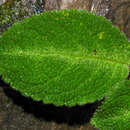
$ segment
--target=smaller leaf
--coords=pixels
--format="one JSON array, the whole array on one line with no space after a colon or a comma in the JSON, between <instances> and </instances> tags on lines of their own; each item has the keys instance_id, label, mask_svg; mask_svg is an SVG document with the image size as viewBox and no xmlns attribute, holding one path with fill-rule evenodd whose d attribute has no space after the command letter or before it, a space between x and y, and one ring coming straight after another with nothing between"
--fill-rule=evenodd
<instances>
[{"instance_id":1,"label":"smaller leaf","mask_svg":"<svg viewBox=\"0 0 130 130\"><path fill-rule=\"evenodd\" d=\"M91 120L91 122L95 127L100 129L101 130L130 130L130 80L128 81L124 81L122 82L116 87L108 94L106 99L104 103L99 108Z\"/></svg>"}]
</instances>

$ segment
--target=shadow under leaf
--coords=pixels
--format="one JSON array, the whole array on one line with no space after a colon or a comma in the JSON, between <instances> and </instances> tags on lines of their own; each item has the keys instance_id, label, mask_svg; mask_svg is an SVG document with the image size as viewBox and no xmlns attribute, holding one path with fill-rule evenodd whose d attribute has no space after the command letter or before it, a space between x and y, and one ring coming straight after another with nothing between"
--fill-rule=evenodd
<instances>
[{"instance_id":1,"label":"shadow under leaf","mask_svg":"<svg viewBox=\"0 0 130 130\"><path fill-rule=\"evenodd\" d=\"M22 96L20 92L17 91L10 87L10 85L5 83L4 80L3 82L1 76L0 78L0 87L2 87L7 97L11 99L13 102L15 104L23 108L24 112L32 114L36 117L41 120L50 121L54 121L58 123L66 123L70 125L82 125L89 122L94 113L98 107L99 106L101 105L105 98L101 99L103 100L92 102L94 103L90 103L80 106L68 107L64 106L60 107L57 107L51 104L45 104L41 101L35 101L30 98L31 97L26 97Z\"/></svg>"}]
</instances>

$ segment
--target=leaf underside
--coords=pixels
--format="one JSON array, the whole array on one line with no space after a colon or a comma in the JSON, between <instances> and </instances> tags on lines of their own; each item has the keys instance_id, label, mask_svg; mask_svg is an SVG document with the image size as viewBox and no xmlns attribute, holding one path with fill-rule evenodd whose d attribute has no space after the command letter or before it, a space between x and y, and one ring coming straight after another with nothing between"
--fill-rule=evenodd
<instances>
[{"instance_id":1,"label":"leaf underside","mask_svg":"<svg viewBox=\"0 0 130 130\"><path fill-rule=\"evenodd\" d=\"M92 119L91 118L91 122L95 127L100 129L101 130L130 130L130 80L128 81L122 82L114 89L112 93L109 93L109 94L104 102L102 106L100 106L96 113L94 115Z\"/></svg>"},{"instance_id":2,"label":"leaf underside","mask_svg":"<svg viewBox=\"0 0 130 130\"><path fill-rule=\"evenodd\" d=\"M84 10L73 10L66 10L45 12L38 16L34 16L31 18L27 18L20 22L15 24L6 31L0 38L0 74L5 82L10 83L11 86L22 93L25 96L29 96L36 100L42 101L45 103L52 103L58 106L64 105L69 106L80 105L102 99L118 82L125 79L128 75L128 66L130 62L130 48L129 43L126 38L124 34L120 33L119 30L103 17L99 17L95 15ZM93 51L96 50L96 53Z\"/></svg>"}]
</instances>

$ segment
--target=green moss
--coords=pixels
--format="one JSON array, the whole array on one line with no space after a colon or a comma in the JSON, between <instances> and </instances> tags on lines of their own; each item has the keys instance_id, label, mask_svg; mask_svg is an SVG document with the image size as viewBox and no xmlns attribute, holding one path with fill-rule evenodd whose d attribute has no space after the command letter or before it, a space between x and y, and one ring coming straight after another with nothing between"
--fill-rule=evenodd
<instances>
[{"instance_id":1,"label":"green moss","mask_svg":"<svg viewBox=\"0 0 130 130\"><path fill-rule=\"evenodd\" d=\"M5 4L0 5L0 33L4 32L5 30L14 23L21 20L26 16L28 15L28 12L24 9L20 3L21 2L13 2L13 1L9 3L7 2L3 3Z\"/></svg>"}]
</instances>

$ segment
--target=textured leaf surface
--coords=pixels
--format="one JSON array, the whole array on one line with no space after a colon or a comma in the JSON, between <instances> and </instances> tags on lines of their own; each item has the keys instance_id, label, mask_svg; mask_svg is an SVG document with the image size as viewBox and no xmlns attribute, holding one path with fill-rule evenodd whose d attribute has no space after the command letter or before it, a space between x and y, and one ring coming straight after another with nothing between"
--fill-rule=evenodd
<instances>
[{"instance_id":1,"label":"textured leaf surface","mask_svg":"<svg viewBox=\"0 0 130 130\"><path fill-rule=\"evenodd\" d=\"M130 130L130 80L128 81L122 82L121 84L116 87L115 87L113 91L109 93L105 101L101 107L100 105L100 107L94 115L91 121L92 124L96 126L95 127L100 129L101 130Z\"/></svg>"},{"instance_id":2,"label":"textured leaf surface","mask_svg":"<svg viewBox=\"0 0 130 130\"><path fill-rule=\"evenodd\" d=\"M79 105L98 100L104 97L108 91L112 89L118 82L124 79L128 76L128 66L130 62L130 44L127 40L124 34L120 33L118 29L112 26L112 24L103 17L99 17L91 13L89 13L85 10L76 10L65 10L57 11L45 12L39 16L34 16L31 18L27 18L21 22L15 24L5 32L3 34L0 38L0 74L5 82L10 83L11 86L22 93L23 95L32 97L35 100L41 100L45 103L52 103L58 106L63 105L70 106Z\"/></svg>"}]
</instances>

